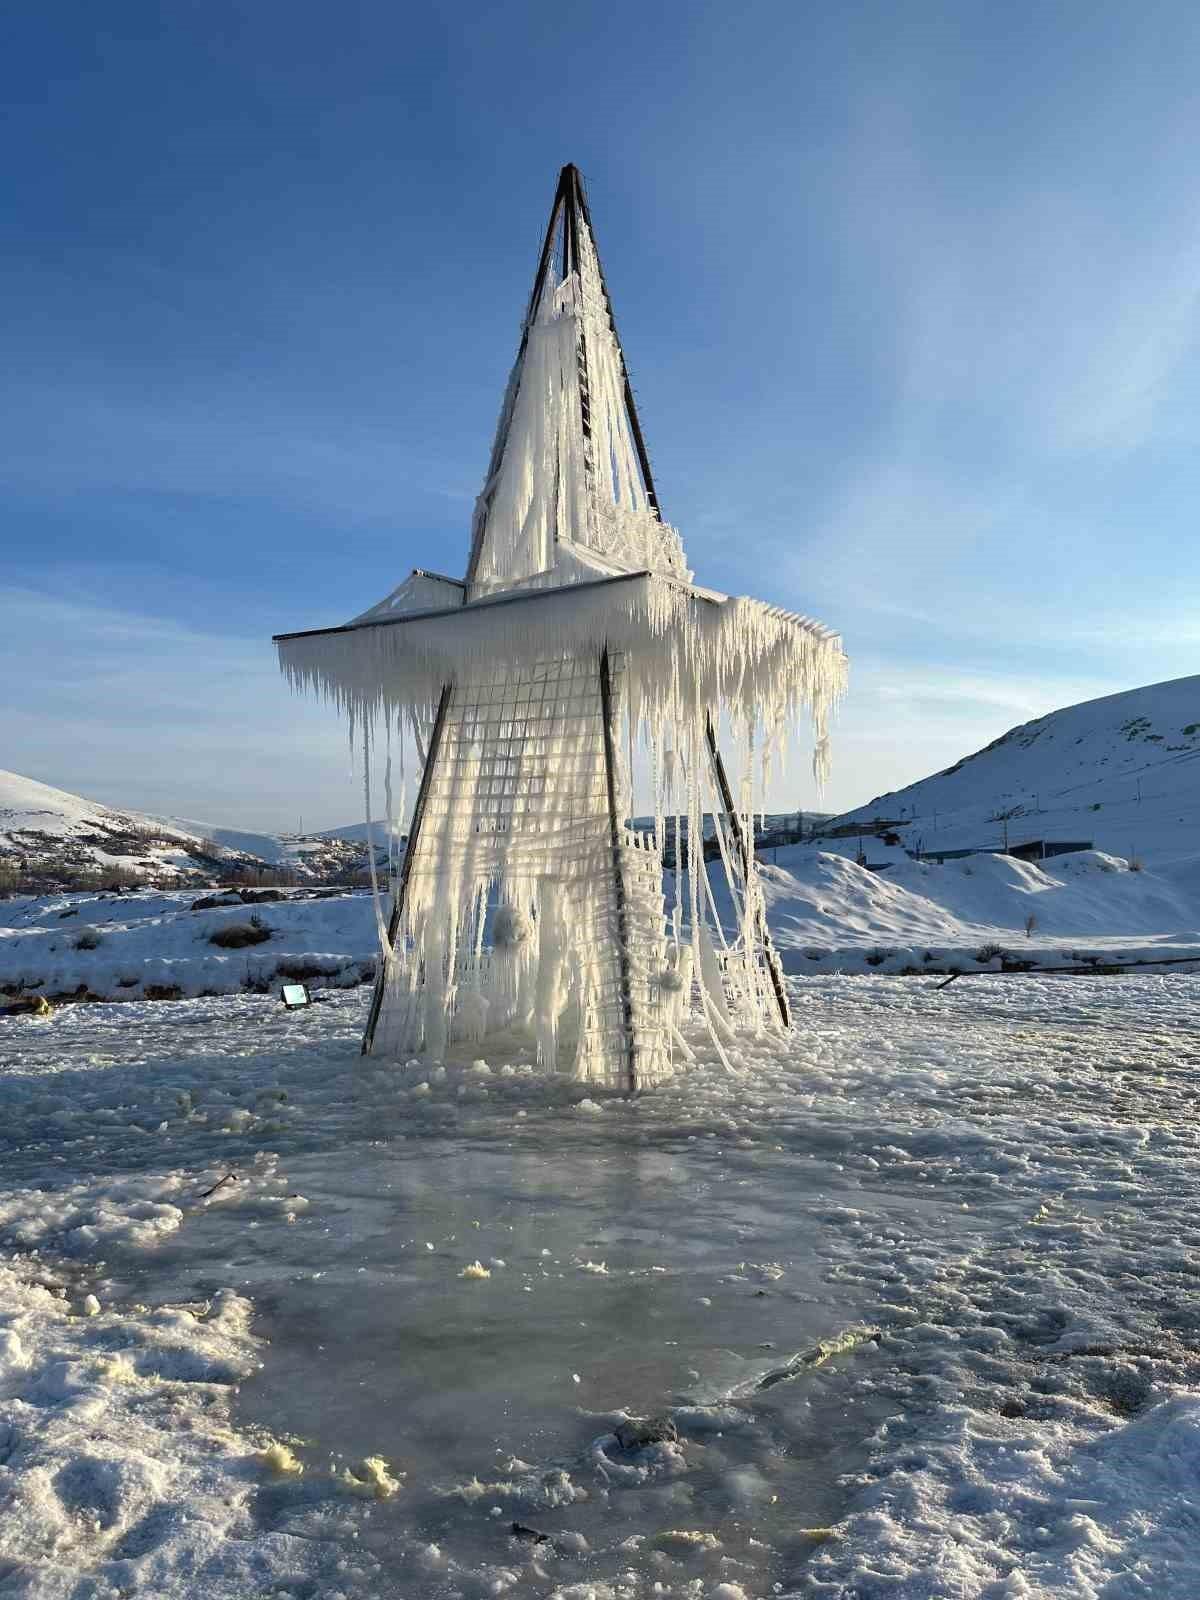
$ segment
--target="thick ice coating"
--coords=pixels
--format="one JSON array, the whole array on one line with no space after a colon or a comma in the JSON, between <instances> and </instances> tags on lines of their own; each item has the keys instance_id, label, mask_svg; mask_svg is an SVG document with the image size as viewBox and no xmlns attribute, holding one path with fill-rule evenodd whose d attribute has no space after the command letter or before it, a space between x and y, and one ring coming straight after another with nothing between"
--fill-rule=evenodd
<instances>
[{"instance_id":1,"label":"thick ice coating","mask_svg":"<svg viewBox=\"0 0 1200 1600\"><path fill-rule=\"evenodd\" d=\"M735 1032L788 1026L787 997L769 940L751 846L757 788L801 719L811 718L817 777L828 765L828 717L845 685L846 661L838 637L809 618L695 586L677 533L662 520L578 174L568 166L562 175L473 530L465 582L420 572L347 626L279 638L280 664L294 687L323 694L344 709L363 748L368 790L372 743L412 744L423 772L389 924L379 915L383 958L364 1049L403 1057L478 1048L487 1038L525 1036L545 1068L626 1090L658 1082L687 1051L678 1027L686 1014L702 1014L720 1044ZM653 789L653 825L632 828L632 767L640 746ZM717 917L707 870L717 860L732 890L733 926ZM733 749L740 775L736 790L727 778L721 749Z\"/></svg>"}]
</instances>

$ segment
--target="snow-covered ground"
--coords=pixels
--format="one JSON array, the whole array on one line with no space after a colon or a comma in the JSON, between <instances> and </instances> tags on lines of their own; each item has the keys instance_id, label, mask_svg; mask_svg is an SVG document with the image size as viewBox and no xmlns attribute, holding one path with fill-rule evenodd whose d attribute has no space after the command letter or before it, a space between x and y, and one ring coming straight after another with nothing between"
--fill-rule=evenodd
<instances>
[{"instance_id":1,"label":"snow-covered ground","mask_svg":"<svg viewBox=\"0 0 1200 1600\"><path fill-rule=\"evenodd\" d=\"M126 999L190 997L280 986L284 981L304 981L314 987L355 985L372 976L379 943L370 892L285 891L277 901L264 897L262 891L197 896L196 891L141 891L121 894L66 894L0 899L0 993Z\"/></svg>"},{"instance_id":2,"label":"snow-covered ground","mask_svg":"<svg viewBox=\"0 0 1200 1600\"><path fill-rule=\"evenodd\" d=\"M1200 1591L1200 1376L1194 1111L1200 978L1116 978L985 978L941 992L930 982L817 976L794 984L797 1026L786 1055L746 1044L730 1077L708 1051L669 1088L630 1102L538 1081L523 1058L446 1069L364 1065L356 1052L366 991L331 994L306 1013L287 1014L265 995L72 1008L0 1025L0 1593L28 1599L561 1595L566 1600L824 1595L859 1600L1189 1597ZM613 1433L624 1412L667 1418L678 1438L624 1448ZM511 1536L514 1520L548 1539Z\"/></svg>"},{"instance_id":3,"label":"snow-covered ground","mask_svg":"<svg viewBox=\"0 0 1200 1600\"><path fill-rule=\"evenodd\" d=\"M1036 864L1001 855L981 854L940 864L909 859L903 852L873 845L873 854L891 859L886 872L868 871L845 856L804 845L767 853L762 870L771 929L787 970L794 973L972 971L1020 963L1049 966L1200 956L1200 855L1134 871L1126 860L1097 851L1074 852Z\"/></svg>"},{"instance_id":4,"label":"snow-covered ground","mask_svg":"<svg viewBox=\"0 0 1200 1600\"><path fill-rule=\"evenodd\" d=\"M1200 956L1200 857L1131 872L1126 861L1097 852L1079 852L1036 865L990 854L937 864L910 861L900 850L887 873L868 872L843 856L804 845L765 853L763 872L771 926L786 969L795 974L973 971L1022 961L1039 966ZM119 894L68 894L0 900L0 993L132 999L163 993L192 997L279 985L300 978L316 988L357 985L372 974L379 944L374 906L368 893L286 892L278 902L244 903L233 894L229 904L194 909L195 892L143 892ZM262 942L230 950L211 941L230 927L244 928L254 917ZM717 867L712 869L718 901L723 893Z\"/></svg>"}]
</instances>

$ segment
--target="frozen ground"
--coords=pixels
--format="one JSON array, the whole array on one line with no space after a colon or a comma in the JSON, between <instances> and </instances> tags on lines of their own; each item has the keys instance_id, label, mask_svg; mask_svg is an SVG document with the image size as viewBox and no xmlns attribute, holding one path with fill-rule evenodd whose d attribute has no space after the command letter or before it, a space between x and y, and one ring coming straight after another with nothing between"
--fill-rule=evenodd
<instances>
[{"instance_id":1,"label":"frozen ground","mask_svg":"<svg viewBox=\"0 0 1200 1600\"><path fill-rule=\"evenodd\" d=\"M706 1057L673 1087L631 1103L537 1082L520 1059L447 1071L363 1068L356 1051L365 991L339 994L296 1016L257 996L66 1008L48 1019L0 1021L0 1594L24 1600L374 1596L755 1597L1192 1597L1200 1588L1200 1378L1194 1113L1198 978L981 979L940 993L929 983L826 977L795 984L798 1029L784 1058L747 1048L735 1079ZM679 1439L624 1450L612 1432L623 1412L670 1417ZM550 1536L544 1544L510 1536L513 1520Z\"/></svg>"}]
</instances>

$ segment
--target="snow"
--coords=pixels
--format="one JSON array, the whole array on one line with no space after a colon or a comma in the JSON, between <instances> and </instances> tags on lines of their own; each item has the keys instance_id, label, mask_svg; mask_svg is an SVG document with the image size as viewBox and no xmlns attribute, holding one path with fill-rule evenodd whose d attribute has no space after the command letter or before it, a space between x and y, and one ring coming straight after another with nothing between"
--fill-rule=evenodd
<instances>
[{"instance_id":1,"label":"snow","mask_svg":"<svg viewBox=\"0 0 1200 1600\"><path fill-rule=\"evenodd\" d=\"M1200 676L1192 676L1122 692L1059 710L1013 729L985 749L963 759L944 772L875 799L835 821L897 819L904 844L925 850L1001 846L1005 837L1004 812L1011 845L1027 839L1088 840L1107 854L1139 858L1149 865L1165 865L1180 858L1200 856L1200 816L1194 803L1200 772ZM875 861L878 849L872 842L869 857Z\"/></svg>"},{"instance_id":2,"label":"snow","mask_svg":"<svg viewBox=\"0 0 1200 1600\"><path fill-rule=\"evenodd\" d=\"M11 868L19 875L74 882L82 877L124 874L147 882L211 884L224 872L235 874L285 866L301 880L349 874L366 866L363 824L309 836L258 832L104 806L16 773L0 771L0 870ZM381 845L387 836L382 826L375 837Z\"/></svg>"},{"instance_id":3,"label":"snow","mask_svg":"<svg viewBox=\"0 0 1200 1600\"><path fill-rule=\"evenodd\" d=\"M0 900L0 992L135 1000L229 993L252 988L279 990L284 981L303 981L312 989L359 984L373 975L376 950L370 895L280 890L280 899L242 900L238 892L214 898L228 902L195 911L196 893L142 891L118 894L65 894ZM249 925L258 942L226 949L211 940Z\"/></svg>"},{"instance_id":4,"label":"snow","mask_svg":"<svg viewBox=\"0 0 1200 1600\"><path fill-rule=\"evenodd\" d=\"M201 836L180 826L139 814L103 806L15 773L0 770L0 867L29 863L97 870L123 869L140 876L152 873L176 878L193 865L184 848L197 849Z\"/></svg>"},{"instance_id":5,"label":"snow","mask_svg":"<svg viewBox=\"0 0 1200 1600\"><path fill-rule=\"evenodd\" d=\"M1002 856L980 855L939 865L900 857L886 873L867 872L845 856L803 845L766 852L759 873L781 965L792 974L974 971L1008 960L1050 965L1200 956L1200 855L1131 871L1125 859L1083 851L1037 865ZM370 897L363 893L312 894L286 890L279 902L243 903L235 891L227 906L193 912L194 893L65 894L0 900L0 994L90 995L104 999L142 999L149 989L199 997L265 986L275 992L286 978L305 982L314 991L366 982L373 973L379 944ZM223 950L208 941L223 925L242 925L256 915L271 937L241 950ZM718 911L735 928L718 862L709 867Z\"/></svg>"},{"instance_id":6,"label":"snow","mask_svg":"<svg viewBox=\"0 0 1200 1600\"><path fill-rule=\"evenodd\" d=\"M1126 860L1093 850L1071 853L1036 864L1001 855L981 854L940 864L912 860L897 851L886 873L867 870L843 855L801 844L769 852L760 872L773 936L785 969L794 973L832 971L854 972L971 971L1002 959L1050 966L1098 960L1145 960L1200 955L1200 855L1134 871ZM980 950L994 953L977 961Z\"/></svg>"},{"instance_id":7,"label":"snow","mask_svg":"<svg viewBox=\"0 0 1200 1600\"><path fill-rule=\"evenodd\" d=\"M786 1053L750 1042L732 1078L693 1029L694 1067L667 1087L633 1100L589 1093L603 1115L579 1115L584 1086L540 1078L527 1060L385 1066L358 1057L365 990L292 1014L263 995L80 1007L0 1025L0 1587L21 1597L324 1595L822 1595L865 1599L1193 1596L1200 1506L1200 1364L1195 1353L1197 977L983 979L939 992L932 982L827 976L791 983L797 1025ZM625 1450L614 1431L629 1416L670 1419L661 1441ZM549 1538L512 1538L512 1521Z\"/></svg>"}]
</instances>

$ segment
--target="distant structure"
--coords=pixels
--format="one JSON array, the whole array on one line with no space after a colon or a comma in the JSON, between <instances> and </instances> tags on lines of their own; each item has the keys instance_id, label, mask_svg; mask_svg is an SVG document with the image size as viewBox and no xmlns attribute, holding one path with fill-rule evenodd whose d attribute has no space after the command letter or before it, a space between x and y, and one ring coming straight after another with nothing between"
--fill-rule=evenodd
<instances>
[{"instance_id":1,"label":"distant structure","mask_svg":"<svg viewBox=\"0 0 1200 1600\"><path fill-rule=\"evenodd\" d=\"M805 710L812 715L818 776L827 762L827 716L845 684L841 640L814 620L694 585L677 532L664 521L578 170L562 168L475 518L465 579L419 569L381 602L344 626L277 636L281 666L295 688L317 690L344 707L363 746L369 805L371 747L383 737L416 747L422 773L390 919L362 1050L402 1058L530 1038L543 1067L630 1092L664 1079L687 1048L678 1026L689 1013L706 1018L719 1045L739 1031L788 1027L788 1000L768 931L753 853L754 784ZM653 829L629 827L633 752L645 747L655 797ZM706 807L725 881L710 885L704 851ZM717 738L722 728L742 767L736 790L726 772ZM664 895L662 852L672 839L674 882Z\"/></svg>"},{"instance_id":2,"label":"distant structure","mask_svg":"<svg viewBox=\"0 0 1200 1600\"><path fill-rule=\"evenodd\" d=\"M1092 840L1058 840L1036 839L1005 847L1001 845L983 845L950 849L931 848L922 850L919 840L916 847L906 852L915 858L942 865L946 860L956 860L979 854L1007 855L1021 860L1037 862L1061 855L1094 849Z\"/></svg>"}]
</instances>

